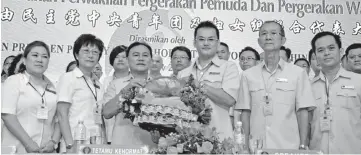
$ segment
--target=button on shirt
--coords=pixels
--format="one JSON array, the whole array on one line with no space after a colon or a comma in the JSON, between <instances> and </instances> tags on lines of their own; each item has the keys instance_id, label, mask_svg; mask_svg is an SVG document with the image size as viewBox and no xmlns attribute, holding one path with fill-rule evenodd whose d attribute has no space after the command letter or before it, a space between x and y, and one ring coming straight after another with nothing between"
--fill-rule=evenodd
<instances>
[{"instance_id":1,"label":"button on shirt","mask_svg":"<svg viewBox=\"0 0 361 155\"><path fill-rule=\"evenodd\" d=\"M144 130L137 126L134 126L132 122L128 119L124 119L124 113L120 112L122 113L118 113L115 117L115 122L112 135L112 145L126 145L130 146L137 145L147 145L152 148L156 147L157 145L152 141L151 137L150 132ZM118 95L121 90L130 83L130 80L134 78L132 77L134 76L130 75L129 76L122 78L117 79L112 81L109 85L104 95L104 97L102 103L105 104L111 100ZM150 80L149 77L148 80Z\"/></svg>"},{"instance_id":2,"label":"button on shirt","mask_svg":"<svg viewBox=\"0 0 361 155\"><path fill-rule=\"evenodd\" d=\"M320 150L324 153L335 154L361 154L361 81L361 75L351 72L345 70L341 67L334 79L329 85L329 101L331 106L332 114L331 128L329 132L321 132L320 125L320 118L324 112L325 108L325 103L327 102L325 82L325 75L321 72L312 82L312 87L315 94L317 108L314 112L311 124L311 134L310 149L316 150Z\"/></svg>"},{"instance_id":3,"label":"button on shirt","mask_svg":"<svg viewBox=\"0 0 361 155\"><path fill-rule=\"evenodd\" d=\"M235 109L251 110L250 127L250 135L255 138L263 138L263 148L274 149L298 149L300 142L299 130L296 113L300 108L307 108L310 110L314 109L315 103L312 93L311 86L306 73L302 68L285 62L284 60L280 59L276 69L272 74L266 66L264 61L258 65L244 71L241 77L241 82L239 98ZM265 84L270 97L269 101L273 112L272 115L265 116L264 113L263 108L266 103L264 99L266 93Z\"/></svg>"},{"instance_id":4,"label":"button on shirt","mask_svg":"<svg viewBox=\"0 0 361 155\"><path fill-rule=\"evenodd\" d=\"M77 125L79 120L83 120L88 132L89 131L98 127L95 123L94 114L93 112L97 105L97 102L101 100L103 93L102 87L98 81L92 78L92 80L85 78L87 80L87 84L83 77L84 75L79 68L76 68L72 71L64 74L60 77L57 89L58 94L57 99L58 102L65 102L70 103L69 116L70 129L72 130L72 135L74 136L74 129ZM94 99L95 91L97 92L97 101ZM90 134L86 134L88 141L90 138ZM94 85L94 81L97 86L97 89ZM97 76L94 74L92 74L92 77ZM101 106L100 102L98 105ZM64 146L61 147L64 149Z\"/></svg>"},{"instance_id":5,"label":"button on shirt","mask_svg":"<svg viewBox=\"0 0 361 155\"><path fill-rule=\"evenodd\" d=\"M207 84L215 88L219 88L224 90L228 94L236 100L237 100L239 85L239 76L237 67L235 63L230 61L222 60L215 56L212 60L210 64L209 64L203 68L199 65L198 59L191 64L188 68L186 68L178 73L178 78L182 78L190 76L192 74L196 80L205 82ZM205 102L207 102L211 105L212 109L210 127L216 127L218 132L220 133L219 136L222 139L232 137L232 127L231 120L229 116L229 109L231 108L220 103L215 103L209 99L206 99Z\"/></svg>"},{"instance_id":6,"label":"button on shirt","mask_svg":"<svg viewBox=\"0 0 361 155\"><path fill-rule=\"evenodd\" d=\"M30 79L30 75L26 72L13 75L8 78L3 85L1 97L2 97L1 102L2 106L1 113L12 114L16 116L20 124L24 129L31 139L35 142L40 146L48 142L51 138L53 134L54 130L54 124L56 108L56 97L55 88L48 78L44 76L44 79L47 81L48 85L44 95L44 103L48 109L48 119L44 120L39 120L37 117L37 109L41 106L42 102L42 98L39 94L29 83ZM25 148L19 140L4 126L2 132L1 142L2 142L1 146L15 146L17 150L16 154L17 153L26 153ZM41 94L45 91L44 90L40 90L39 86L32 84Z\"/></svg>"}]
</instances>

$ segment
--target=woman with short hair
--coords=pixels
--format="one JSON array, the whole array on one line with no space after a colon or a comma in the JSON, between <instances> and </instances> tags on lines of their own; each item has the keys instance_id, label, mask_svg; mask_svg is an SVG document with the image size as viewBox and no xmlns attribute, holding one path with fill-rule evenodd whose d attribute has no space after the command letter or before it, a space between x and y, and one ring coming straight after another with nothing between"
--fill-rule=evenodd
<instances>
[{"instance_id":1,"label":"woman with short hair","mask_svg":"<svg viewBox=\"0 0 361 155\"><path fill-rule=\"evenodd\" d=\"M101 110L102 106L99 102L102 98L103 92L102 87L92 71L99 61L102 55L104 47L104 43L100 39L93 35L89 34L81 34L74 43L73 54L78 66L72 71L64 74L59 79L57 91L57 111L60 127L64 142L62 140L60 152L73 152L74 144L74 136L75 128L78 124L78 121L83 121L86 128L86 139L85 144L90 144L91 131L98 131L99 127L103 127L103 124L101 116Z\"/></svg>"}]
</instances>

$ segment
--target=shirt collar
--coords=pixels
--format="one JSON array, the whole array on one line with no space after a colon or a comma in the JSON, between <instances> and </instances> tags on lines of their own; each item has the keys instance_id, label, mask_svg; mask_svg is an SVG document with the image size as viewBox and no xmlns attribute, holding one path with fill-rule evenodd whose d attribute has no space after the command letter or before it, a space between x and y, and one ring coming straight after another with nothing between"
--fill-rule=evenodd
<instances>
[{"instance_id":1,"label":"shirt collar","mask_svg":"<svg viewBox=\"0 0 361 155\"><path fill-rule=\"evenodd\" d=\"M340 67L340 68L336 75L334 79L335 80L340 77L346 78L350 79L351 77L352 72L351 74L351 72L347 71L342 67ZM313 79L312 83L313 83L319 80L326 81L325 76L321 70L319 74L319 75Z\"/></svg>"},{"instance_id":2,"label":"shirt collar","mask_svg":"<svg viewBox=\"0 0 361 155\"><path fill-rule=\"evenodd\" d=\"M47 84L47 88L54 88L55 90L55 87L51 81L50 82L50 78L49 80L45 75L43 75L44 79ZM24 74L24 80L27 85L30 81L31 76L29 75L31 74L27 73L27 71L24 71L23 76Z\"/></svg>"},{"instance_id":3,"label":"shirt collar","mask_svg":"<svg viewBox=\"0 0 361 155\"><path fill-rule=\"evenodd\" d=\"M278 64L277 63L277 68L281 68L279 69L283 70L286 64L286 62L281 58L280 57ZM266 61L262 61L261 63L261 67L266 69L267 71L268 69L265 62Z\"/></svg>"},{"instance_id":4,"label":"shirt collar","mask_svg":"<svg viewBox=\"0 0 361 155\"><path fill-rule=\"evenodd\" d=\"M117 79L116 75L115 77L115 71L111 77L113 81L114 80ZM124 77L126 77L130 75L130 71L128 71L128 75ZM119 78L120 78L120 77L119 76Z\"/></svg>"},{"instance_id":5,"label":"shirt collar","mask_svg":"<svg viewBox=\"0 0 361 155\"><path fill-rule=\"evenodd\" d=\"M130 72L129 75L125 77L125 81L127 81L127 82L135 78L134 77ZM149 75L148 73L147 81L153 80L152 79Z\"/></svg>"},{"instance_id":6,"label":"shirt collar","mask_svg":"<svg viewBox=\"0 0 361 155\"><path fill-rule=\"evenodd\" d=\"M78 78L85 76L84 75L81 70L77 67L72 71L74 75Z\"/></svg>"},{"instance_id":7,"label":"shirt collar","mask_svg":"<svg viewBox=\"0 0 361 155\"><path fill-rule=\"evenodd\" d=\"M84 77L84 75L82 71L77 67L72 71L74 73L72 74L76 76L75 77L79 78ZM99 81L94 73L91 73L91 78L96 85L99 86L100 85Z\"/></svg>"},{"instance_id":8,"label":"shirt collar","mask_svg":"<svg viewBox=\"0 0 361 155\"><path fill-rule=\"evenodd\" d=\"M222 60L217 57L219 56L214 56L211 61L210 64L206 65L206 66L214 64L214 65L218 67L220 66L225 62L227 61L222 61ZM192 66L196 67L201 68L199 64L199 57L197 57L195 61L194 60Z\"/></svg>"}]
</instances>

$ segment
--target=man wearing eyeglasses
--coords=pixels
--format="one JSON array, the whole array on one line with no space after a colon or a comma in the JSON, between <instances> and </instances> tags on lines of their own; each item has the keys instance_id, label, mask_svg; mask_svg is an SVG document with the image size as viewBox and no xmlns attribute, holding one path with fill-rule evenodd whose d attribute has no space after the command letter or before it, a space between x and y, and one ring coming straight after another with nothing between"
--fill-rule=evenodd
<instances>
[{"instance_id":1,"label":"man wearing eyeglasses","mask_svg":"<svg viewBox=\"0 0 361 155\"><path fill-rule=\"evenodd\" d=\"M204 101L212 107L210 127L216 127L219 134L219 138L222 139L232 137L232 129L231 120L229 116L229 108L235 104L238 95L239 83L239 75L237 65L233 62L219 59L216 53L220 45L219 38L220 38L219 31L215 25L210 21L204 21L197 26L194 32L194 45L198 52L198 56L194 62L187 68L178 73L178 78L182 78L190 76L192 74L196 80L196 85L200 86L204 91L208 98Z\"/></svg>"},{"instance_id":2,"label":"man wearing eyeglasses","mask_svg":"<svg viewBox=\"0 0 361 155\"><path fill-rule=\"evenodd\" d=\"M172 77L177 77L177 76L179 72L180 71L188 67L189 67L191 60L191 52L187 47L183 46L177 46L173 48L171 52L171 65L173 72Z\"/></svg>"},{"instance_id":3,"label":"man wearing eyeglasses","mask_svg":"<svg viewBox=\"0 0 361 155\"><path fill-rule=\"evenodd\" d=\"M238 102L234 110L242 110L241 119L244 125L246 136L246 145L249 146L249 140L252 136L252 140L259 139L263 139L263 148L274 149L306 149L306 143L308 131L308 110L312 110L315 106L315 102L313 98L311 86L306 72L301 68L285 61L280 58L280 48L286 41L284 29L280 24L274 21L267 21L260 27L258 42L260 46L264 51L265 55L265 60L259 64L253 67L248 69L242 73L241 78L240 90Z\"/></svg>"},{"instance_id":4,"label":"man wearing eyeglasses","mask_svg":"<svg viewBox=\"0 0 361 155\"><path fill-rule=\"evenodd\" d=\"M353 73L361 74L361 43L354 43L347 48L345 53L347 61L350 71L355 72Z\"/></svg>"},{"instance_id":5,"label":"man wearing eyeglasses","mask_svg":"<svg viewBox=\"0 0 361 155\"><path fill-rule=\"evenodd\" d=\"M321 68L319 75L312 80L312 86L315 98L316 98L317 109L313 113L313 119L311 122L311 130L310 149L315 150L320 150L326 154L361 154L361 82L361 75L348 71L340 66L340 59L342 51L343 51L340 36L333 33L324 31L315 35L311 42L314 51Z\"/></svg>"},{"instance_id":6,"label":"man wearing eyeglasses","mask_svg":"<svg viewBox=\"0 0 361 155\"><path fill-rule=\"evenodd\" d=\"M258 52L253 48L248 46L243 49L242 50L239 55L240 56L239 60L239 64L242 70L244 71L252 67L257 65L260 60L260 56Z\"/></svg>"}]
</instances>

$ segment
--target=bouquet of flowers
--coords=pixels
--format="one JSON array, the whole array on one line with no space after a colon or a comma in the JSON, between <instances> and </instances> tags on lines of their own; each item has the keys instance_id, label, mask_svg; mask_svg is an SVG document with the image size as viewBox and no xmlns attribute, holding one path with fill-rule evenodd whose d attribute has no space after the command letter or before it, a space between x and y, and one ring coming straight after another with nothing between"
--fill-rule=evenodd
<instances>
[{"instance_id":1,"label":"bouquet of flowers","mask_svg":"<svg viewBox=\"0 0 361 155\"><path fill-rule=\"evenodd\" d=\"M125 115L124 117L130 119L134 125L137 125L144 129L151 131L152 130L156 130L161 131L162 135L167 134L171 132L175 132L175 126L189 126L189 123L192 122L197 121L198 116L192 113L191 108L183 103L179 97L180 90L184 84L180 81L176 79L167 77L160 77L147 82L146 86L143 88L125 88L121 91L120 100L122 104Z\"/></svg>"},{"instance_id":2,"label":"bouquet of flowers","mask_svg":"<svg viewBox=\"0 0 361 155\"><path fill-rule=\"evenodd\" d=\"M211 128L207 125L202 124L198 122L193 122L190 127L186 127L182 128L176 127L177 133L171 133L159 139L158 148L151 150L151 153L158 154L203 154L219 154L232 153L233 144L233 140L229 138L220 143L218 136L215 128Z\"/></svg>"},{"instance_id":3,"label":"bouquet of flowers","mask_svg":"<svg viewBox=\"0 0 361 155\"><path fill-rule=\"evenodd\" d=\"M128 87L130 88L125 88L121 90L121 94L119 99L122 104L122 109L124 114L125 112L124 118L127 118L132 120L133 121L136 113L137 114L140 113L140 106L139 102L135 99L135 96L138 94L139 90L138 88L134 87Z\"/></svg>"},{"instance_id":4,"label":"bouquet of flowers","mask_svg":"<svg viewBox=\"0 0 361 155\"><path fill-rule=\"evenodd\" d=\"M211 114L212 110L211 106L205 103L206 98L207 98L202 88L203 87L197 87L195 84L195 80L192 74L191 74L188 79L185 85L180 91L181 101L183 101L186 105L191 107L192 111L192 113L198 116L197 122L198 121L204 124L209 124L211 119Z\"/></svg>"}]
</instances>

